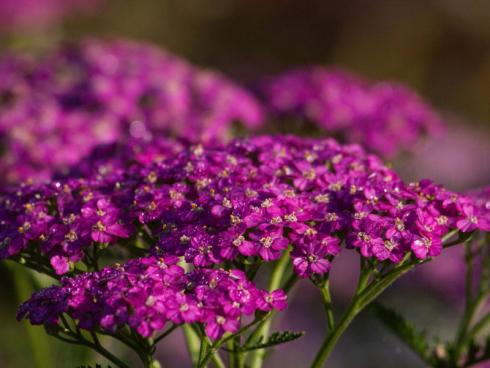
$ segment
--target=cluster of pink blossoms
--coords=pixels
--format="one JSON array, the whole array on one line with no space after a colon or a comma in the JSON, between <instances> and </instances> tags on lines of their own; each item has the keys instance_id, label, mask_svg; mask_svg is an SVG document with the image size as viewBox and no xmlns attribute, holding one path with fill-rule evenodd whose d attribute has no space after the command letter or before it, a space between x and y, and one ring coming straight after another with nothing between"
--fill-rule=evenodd
<instances>
[{"instance_id":1,"label":"cluster of pink blossoms","mask_svg":"<svg viewBox=\"0 0 490 368\"><path fill-rule=\"evenodd\" d=\"M467 196L471 197L476 207L478 207L482 212L486 212L490 222L490 185L489 187L485 187L480 189L471 191L467 193Z\"/></svg>"},{"instance_id":2,"label":"cluster of pink blossoms","mask_svg":"<svg viewBox=\"0 0 490 368\"><path fill-rule=\"evenodd\" d=\"M368 149L381 155L391 157L402 151L413 149L413 145L419 141L422 136L434 134L441 130L442 124L437 114L412 91L402 85L386 82L372 84L354 75L338 71L334 71L320 67L311 67L289 71L264 81L262 91L272 112L280 116L299 117L317 125L321 129L348 142L358 142Z\"/></svg>"},{"instance_id":3,"label":"cluster of pink blossoms","mask_svg":"<svg viewBox=\"0 0 490 368\"><path fill-rule=\"evenodd\" d=\"M201 146L179 147L179 153L157 161L138 161L133 158L114 160L107 167L98 162L94 171L40 185L23 185L0 195L0 258L22 257L35 263L33 255L46 257L59 275L69 272L74 263L83 259L85 250L98 244L132 244L142 240L152 253L159 256L177 255L197 267L211 267L230 261L248 260L253 263L274 261L288 250L297 275L304 278L329 271L331 259L344 247L357 249L363 257L399 262L409 252L422 259L439 255L442 248L442 238L453 229L468 232L478 229L490 230L490 218L468 198L458 195L428 181L406 184L377 158L367 154L357 145L341 145L332 139L308 139L291 136L260 136L233 141L225 146Z\"/></svg>"},{"instance_id":4,"label":"cluster of pink blossoms","mask_svg":"<svg viewBox=\"0 0 490 368\"><path fill-rule=\"evenodd\" d=\"M205 269L196 269L187 273L178 265L176 257L147 257L128 261L124 266L109 267L97 272L88 273L72 278L63 278L60 286L54 286L34 293L32 297L19 308L18 319L27 318L34 324L57 324L63 312L78 321L78 327L93 331L100 328L109 332L114 332L120 327L128 325L146 339L162 329L170 322L177 325L184 323L202 323L208 336L215 340L219 338L226 332L236 333L239 329L241 316L253 314L258 310L267 312L273 309L281 310L285 308L287 298L282 290L276 290L271 293L257 289L253 283L247 280L245 274L239 270Z\"/></svg>"},{"instance_id":5,"label":"cluster of pink blossoms","mask_svg":"<svg viewBox=\"0 0 490 368\"><path fill-rule=\"evenodd\" d=\"M150 141L152 137L169 136L181 137L191 141L222 141L230 138L233 123L242 123L249 129L255 128L262 123L262 110L253 96L220 74L195 67L175 56L148 45L129 41L103 41L90 39L56 48L38 57L21 54L4 55L0 61L0 168L4 174L0 180L11 184L28 178L37 180L48 179L53 172L75 164L98 144L122 142L129 138Z\"/></svg>"}]
</instances>

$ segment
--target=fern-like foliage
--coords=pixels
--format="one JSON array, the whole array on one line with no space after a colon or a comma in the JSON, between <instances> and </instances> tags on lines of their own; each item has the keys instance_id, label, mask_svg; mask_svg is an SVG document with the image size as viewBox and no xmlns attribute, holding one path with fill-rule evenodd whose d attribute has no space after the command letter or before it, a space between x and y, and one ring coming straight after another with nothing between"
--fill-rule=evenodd
<instances>
[{"instance_id":1,"label":"fern-like foliage","mask_svg":"<svg viewBox=\"0 0 490 368\"><path fill-rule=\"evenodd\" d=\"M262 336L252 345L245 346L240 348L241 351L247 351L259 349L268 348L295 340L303 336L304 332L303 331L299 332L291 331L279 331L272 333L268 339L264 341L264 337Z\"/></svg>"},{"instance_id":2,"label":"fern-like foliage","mask_svg":"<svg viewBox=\"0 0 490 368\"><path fill-rule=\"evenodd\" d=\"M425 331L419 331L399 313L392 309L375 302L372 307L377 318L393 333L415 352L424 361L432 366L436 365L435 358L432 353L432 350L427 340Z\"/></svg>"}]
</instances>

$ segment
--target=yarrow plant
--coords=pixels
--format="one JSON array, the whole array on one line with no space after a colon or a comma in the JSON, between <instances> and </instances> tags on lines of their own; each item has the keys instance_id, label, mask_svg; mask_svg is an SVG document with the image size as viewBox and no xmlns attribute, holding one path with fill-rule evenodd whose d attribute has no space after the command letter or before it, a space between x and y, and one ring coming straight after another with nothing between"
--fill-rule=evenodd
<instances>
[{"instance_id":1,"label":"yarrow plant","mask_svg":"<svg viewBox=\"0 0 490 368\"><path fill-rule=\"evenodd\" d=\"M0 184L13 183L28 179L39 181L48 179L52 173L69 167L77 162L99 144L118 142L123 142L128 139L136 139L148 142L157 136L174 136L195 142L224 141L231 138L233 125L240 122L250 130L259 126L262 121L262 110L255 98L249 93L218 73L197 68L176 56L146 44L123 40L107 41L87 39L77 43L58 46L38 56L18 53L4 55L0 60L0 166L3 173Z\"/></svg>"},{"instance_id":2,"label":"yarrow plant","mask_svg":"<svg viewBox=\"0 0 490 368\"><path fill-rule=\"evenodd\" d=\"M342 145L331 139L315 139L292 136L258 136L235 140L227 144L198 144L186 146L174 140L162 141L148 152L144 146L127 147L112 155L102 148L71 172L45 184L24 184L4 191L0 199L0 241L2 259L11 259L61 280L59 285L38 292L20 308L19 316L44 325L49 333L68 342L90 346L119 366L128 366L101 345L99 334L108 334L134 349L145 366L157 366L153 356L155 345L177 327L184 329L190 347L198 338L200 347L192 355L194 366L205 367L212 361L215 366L224 366L222 355L227 353L228 365L236 367L261 367L264 363L266 348L298 338L301 333L281 332L270 334L272 317L286 306L287 294L298 280L310 280L319 290L323 298L327 322L325 337L311 366L322 367L340 337L355 317L390 285L409 270L439 255L445 247L462 243L477 231L490 231L488 213L470 197L454 193L429 181L406 183L376 157L356 145ZM338 253L356 251L360 259L360 277L353 299L339 320L334 314L329 286L331 269ZM270 284L267 291L257 288L256 277L268 275Z\"/></svg>"},{"instance_id":3,"label":"yarrow plant","mask_svg":"<svg viewBox=\"0 0 490 368\"><path fill-rule=\"evenodd\" d=\"M458 367L485 366L490 360L490 338L488 334L488 329L490 325L490 312L487 307L490 300L490 235L487 228L490 223L490 188L470 191L467 195L472 198L474 205L466 209L464 213L469 214L470 223L477 223L481 229L486 229L486 232L480 231L474 232L464 243L464 258L462 262L466 267L465 275L466 287L464 301L464 309L461 315L453 338L448 341L436 336L431 336L425 331L419 331L399 313L385 306L379 304L375 304L375 311L382 322L410 348L414 351L423 362L432 367ZM461 229L471 225L466 220L458 222Z\"/></svg>"},{"instance_id":4,"label":"yarrow plant","mask_svg":"<svg viewBox=\"0 0 490 368\"><path fill-rule=\"evenodd\" d=\"M63 278L60 286L55 286L38 292L19 309L19 318L28 317L33 324L47 324L49 333L63 339L67 339L71 342L88 344L120 366L129 366L115 358L103 348L95 337L95 333L110 334L137 351L143 363L151 366L154 362L152 356L155 344L183 323L200 325L204 326L204 333L213 341L217 341L225 332L236 333L240 330L240 318L242 314L252 314L258 311L269 312L274 309L281 310L286 307L286 297L280 289L271 293L257 289L252 282L247 280L245 273L239 270L207 269L197 269L187 273L182 267L177 265L178 257L161 258L147 257L128 261L124 266L109 267L97 272L88 273L72 278ZM87 341L80 331L80 327L92 332L93 342ZM163 330L168 324L168 328L161 336L156 336L155 332ZM124 327L128 327L138 335L130 335ZM72 318L72 325L67 321L67 317Z\"/></svg>"},{"instance_id":5,"label":"yarrow plant","mask_svg":"<svg viewBox=\"0 0 490 368\"><path fill-rule=\"evenodd\" d=\"M272 115L302 120L315 125L317 129L336 136L346 142L358 142L372 152L391 158L403 151L410 151L422 137L440 132L443 126L441 119L436 112L411 90L400 84L388 82L371 83L351 73L329 69L319 66L312 66L299 69L295 69L264 80L260 90Z\"/></svg>"}]
</instances>

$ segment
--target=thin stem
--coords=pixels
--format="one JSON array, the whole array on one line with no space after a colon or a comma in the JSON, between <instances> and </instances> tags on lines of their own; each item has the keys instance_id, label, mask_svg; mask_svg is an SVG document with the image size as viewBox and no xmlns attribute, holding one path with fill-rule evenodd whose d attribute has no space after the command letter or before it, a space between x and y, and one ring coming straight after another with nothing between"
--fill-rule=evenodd
<instances>
[{"instance_id":1,"label":"thin stem","mask_svg":"<svg viewBox=\"0 0 490 368\"><path fill-rule=\"evenodd\" d=\"M24 267L26 267L36 272L47 275L56 280L59 280L60 277L51 269L47 266L41 263L36 262L32 261L30 257L25 257L23 256L22 258L17 260L18 259L14 260L13 261Z\"/></svg>"},{"instance_id":2,"label":"thin stem","mask_svg":"<svg viewBox=\"0 0 490 368\"><path fill-rule=\"evenodd\" d=\"M247 278L252 281L255 277L260 267L260 266L264 263L260 262L250 266L250 267L247 271Z\"/></svg>"},{"instance_id":3,"label":"thin stem","mask_svg":"<svg viewBox=\"0 0 490 368\"><path fill-rule=\"evenodd\" d=\"M361 256L360 261L361 269L355 294L353 299L350 305L343 315L341 320L338 325L331 328L329 328L329 332L326 336L313 362L311 367L316 368L321 368L328 357L336 343L346 329L357 314L357 310L358 296L360 293L366 286L369 279L370 268L366 266L366 263ZM322 293L324 292L322 288Z\"/></svg>"},{"instance_id":4,"label":"thin stem","mask_svg":"<svg viewBox=\"0 0 490 368\"><path fill-rule=\"evenodd\" d=\"M423 261L418 260L411 262L407 260L399 264L394 268L386 274L379 279L373 282L366 287L358 296L360 300L359 304L362 310L364 308L368 305L376 298L387 288L394 282L417 265L423 263Z\"/></svg>"},{"instance_id":5,"label":"thin stem","mask_svg":"<svg viewBox=\"0 0 490 368\"><path fill-rule=\"evenodd\" d=\"M67 343L79 345L83 346L87 346L106 358L120 368L130 368L130 367L102 346L98 340L91 342L86 339L82 336L80 336L70 331L64 332L72 339L59 335L60 334L52 335L56 338Z\"/></svg>"},{"instance_id":6,"label":"thin stem","mask_svg":"<svg viewBox=\"0 0 490 368\"><path fill-rule=\"evenodd\" d=\"M204 358L199 363L197 367L202 368L206 367L207 362L216 355L216 351L224 344L247 331L248 329L257 324L270 317L273 313L269 312L255 319L255 320L244 326L234 334L231 334L226 337L223 337L217 341L213 344ZM223 366L218 368L225 368L224 364Z\"/></svg>"},{"instance_id":7,"label":"thin stem","mask_svg":"<svg viewBox=\"0 0 490 368\"><path fill-rule=\"evenodd\" d=\"M488 247L489 244L485 244L485 238L482 242L482 255L480 276L478 292L481 299L480 305L489 296L490 288L489 282L490 278L490 251ZM476 323L469 333L470 338L475 336L478 334L490 324L490 312L488 312Z\"/></svg>"},{"instance_id":8,"label":"thin stem","mask_svg":"<svg viewBox=\"0 0 490 368\"><path fill-rule=\"evenodd\" d=\"M211 347L213 344L205 334L203 328L198 325L191 325L191 328L197 339L195 348L197 349L196 354L197 361L192 366L200 366L201 360L206 358L207 356L202 355L201 349L205 346ZM213 361L214 365L218 368L226 368L226 367L220 356L215 351L209 359Z\"/></svg>"},{"instance_id":9,"label":"thin stem","mask_svg":"<svg viewBox=\"0 0 490 368\"><path fill-rule=\"evenodd\" d=\"M473 296L473 257L471 243L467 242L465 246L466 280L465 287L466 302L463 316L461 320L457 331L454 348L451 358L452 362L456 365L464 349L464 345L467 335L469 329L476 310L478 297L474 299Z\"/></svg>"},{"instance_id":10,"label":"thin stem","mask_svg":"<svg viewBox=\"0 0 490 368\"><path fill-rule=\"evenodd\" d=\"M453 230L441 238L443 245L444 248L448 248L453 246L462 244L470 241L474 234L474 232L464 233L458 232L458 230ZM458 234L458 238L450 242L446 242L453 237L457 232Z\"/></svg>"},{"instance_id":11,"label":"thin stem","mask_svg":"<svg viewBox=\"0 0 490 368\"><path fill-rule=\"evenodd\" d=\"M332 331L328 334L324 340L320 349L311 366L313 368L322 368L326 360L335 346L340 337L344 332L350 324L355 317L360 311L356 300L353 300L348 309L344 314L341 320Z\"/></svg>"},{"instance_id":12,"label":"thin stem","mask_svg":"<svg viewBox=\"0 0 490 368\"><path fill-rule=\"evenodd\" d=\"M172 333L178 326L179 325L173 325L169 328L154 340L153 345L154 346L160 342L163 339Z\"/></svg>"},{"instance_id":13,"label":"thin stem","mask_svg":"<svg viewBox=\"0 0 490 368\"><path fill-rule=\"evenodd\" d=\"M129 365L125 364L125 363L110 352L101 345L99 344L87 344L87 346L91 347L100 354L121 368L129 368Z\"/></svg>"},{"instance_id":14,"label":"thin stem","mask_svg":"<svg viewBox=\"0 0 490 368\"><path fill-rule=\"evenodd\" d=\"M24 323L28 336L29 342L31 349L34 366L38 368L48 368L53 366L48 342L43 338L42 334L43 332L37 328L26 323ZM23 269L13 263L7 263L7 267L12 273L12 278L14 282L18 300L21 301L27 300L35 289L33 280L30 276L31 271L29 270Z\"/></svg>"},{"instance_id":15,"label":"thin stem","mask_svg":"<svg viewBox=\"0 0 490 368\"><path fill-rule=\"evenodd\" d=\"M244 368L245 361L244 358L244 352L240 350L241 343L240 338L240 336L237 336L227 342L227 350L229 353L229 368Z\"/></svg>"},{"instance_id":16,"label":"thin stem","mask_svg":"<svg viewBox=\"0 0 490 368\"><path fill-rule=\"evenodd\" d=\"M327 278L323 284L321 288L323 299L324 308L326 313L328 327L330 331L333 331L335 327L335 322L333 310L332 301L329 284L329 280Z\"/></svg>"},{"instance_id":17,"label":"thin stem","mask_svg":"<svg viewBox=\"0 0 490 368\"><path fill-rule=\"evenodd\" d=\"M89 331L90 335L93 341L88 340L82 333L80 329L73 320L71 325L65 315L61 315L60 319L64 328L63 333L71 338L73 338L72 343L76 343L77 340L80 345L88 346L114 363L123 368L128 367L114 355L104 348L98 337L98 332L102 335L111 336L135 351L138 355L145 367L148 367L152 361L151 352L151 348L148 346L141 348L141 345L136 344L136 341L130 337L126 337L122 333L118 332L114 334L101 331ZM60 339L59 333L52 335Z\"/></svg>"},{"instance_id":18,"label":"thin stem","mask_svg":"<svg viewBox=\"0 0 490 368\"><path fill-rule=\"evenodd\" d=\"M245 355L242 351L238 351L238 350L240 347L241 340L240 337L236 337L234 340L234 347L237 351L235 355L236 355L236 362L237 368L244 368L245 366Z\"/></svg>"},{"instance_id":19,"label":"thin stem","mask_svg":"<svg viewBox=\"0 0 490 368\"><path fill-rule=\"evenodd\" d=\"M197 365L199 361L199 355L200 343L199 338L197 334L190 325L186 324L182 326L186 342L187 347L190 355L193 366Z\"/></svg>"},{"instance_id":20,"label":"thin stem","mask_svg":"<svg viewBox=\"0 0 490 368\"><path fill-rule=\"evenodd\" d=\"M339 323L335 327L334 329L327 334L311 366L313 368L322 368L325 362L329 356L339 339L357 315L389 286L421 261L410 261L410 257L408 256L401 262L385 275L378 279L376 279L369 284L369 278L372 272L370 265L361 259L361 270L357 288L354 297Z\"/></svg>"},{"instance_id":21,"label":"thin stem","mask_svg":"<svg viewBox=\"0 0 490 368\"><path fill-rule=\"evenodd\" d=\"M214 364L216 368L226 368L226 366L220 356L217 352L214 352L212 356L211 355L211 359Z\"/></svg>"},{"instance_id":22,"label":"thin stem","mask_svg":"<svg viewBox=\"0 0 490 368\"><path fill-rule=\"evenodd\" d=\"M289 260L289 252L284 252L280 259L277 262L272 272L272 273L269 285L269 292L279 288L281 284L283 276L288 264ZM258 368L262 367L262 366L266 351L265 349L258 349L251 353L250 368ZM257 327L256 331L258 337L263 336L265 340L268 337L272 323L272 318L269 318Z\"/></svg>"},{"instance_id":23,"label":"thin stem","mask_svg":"<svg viewBox=\"0 0 490 368\"><path fill-rule=\"evenodd\" d=\"M469 336L471 336L472 337L477 335L488 326L490 325L490 313L487 313L483 318L479 320L479 322L474 325L469 334Z\"/></svg>"},{"instance_id":24,"label":"thin stem","mask_svg":"<svg viewBox=\"0 0 490 368\"><path fill-rule=\"evenodd\" d=\"M277 312L273 310L261 320L257 328L250 334L245 343L245 345L249 345L251 342L255 341L260 337L262 326L266 323L268 319L273 317ZM286 282L282 288L287 294L293 287L298 280L298 277L293 273Z\"/></svg>"},{"instance_id":25,"label":"thin stem","mask_svg":"<svg viewBox=\"0 0 490 368\"><path fill-rule=\"evenodd\" d=\"M229 367L227 368L237 368L237 364L236 357L237 355L235 351L235 342L232 340L231 340L227 342L227 348L229 352Z\"/></svg>"},{"instance_id":26,"label":"thin stem","mask_svg":"<svg viewBox=\"0 0 490 368\"><path fill-rule=\"evenodd\" d=\"M206 340L203 335L201 338L200 345L199 354L198 358L199 366L201 366L201 363L206 355L207 345L207 340Z\"/></svg>"},{"instance_id":27,"label":"thin stem","mask_svg":"<svg viewBox=\"0 0 490 368\"><path fill-rule=\"evenodd\" d=\"M95 331L99 334L108 336L112 337L125 345L136 352L137 352L140 357L141 361L143 359L140 354L139 346L134 345L133 341L128 337L120 333L117 333L113 334L105 332L101 330L99 330Z\"/></svg>"},{"instance_id":28,"label":"thin stem","mask_svg":"<svg viewBox=\"0 0 490 368\"><path fill-rule=\"evenodd\" d=\"M473 296L474 287L473 282L473 275L475 255L472 248L472 244L467 240L465 247L466 277L466 301L464 313L462 318L456 336L455 345L451 358L452 363L456 364L462 355L469 340L485 328L490 321L490 314L486 315L471 328L472 322L479 313L488 295L489 289L488 280L490 272L490 255L484 245L484 240L479 244L481 252L481 264L479 278L479 283L476 296Z\"/></svg>"}]
</instances>

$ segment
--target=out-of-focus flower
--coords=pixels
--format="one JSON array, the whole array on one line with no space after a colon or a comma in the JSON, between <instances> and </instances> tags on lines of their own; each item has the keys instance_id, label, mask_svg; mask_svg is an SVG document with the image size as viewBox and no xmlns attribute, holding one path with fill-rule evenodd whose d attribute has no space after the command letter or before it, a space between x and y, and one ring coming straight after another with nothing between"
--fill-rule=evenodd
<instances>
[{"instance_id":1,"label":"out-of-focus flower","mask_svg":"<svg viewBox=\"0 0 490 368\"><path fill-rule=\"evenodd\" d=\"M433 134L439 131L442 126L441 121L437 114L412 91L402 85L388 82L370 83L353 74L316 67L293 70L265 80L261 90L272 113L281 117L287 116L296 117L315 124L318 128L336 136L347 142L358 142L368 149L381 155L391 157L402 151L411 150L414 144L420 140L422 136Z\"/></svg>"},{"instance_id":2,"label":"out-of-focus flower","mask_svg":"<svg viewBox=\"0 0 490 368\"><path fill-rule=\"evenodd\" d=\"M231 138L233 123L241 123L251 130L262 123L262 110L253 96L220 74L195 67L177 57L149 45L128 41L104 41L92 39L54 49L40 57L18 54L4 56L0 62L0 169L4 174L0 181L10 183L29 178L37 180L47 179L52 172L75 164L98 144L122 141L130 138L148 142L155 136L177 136L192 141L223 141Z\"/></svg>"}]
</instances>

